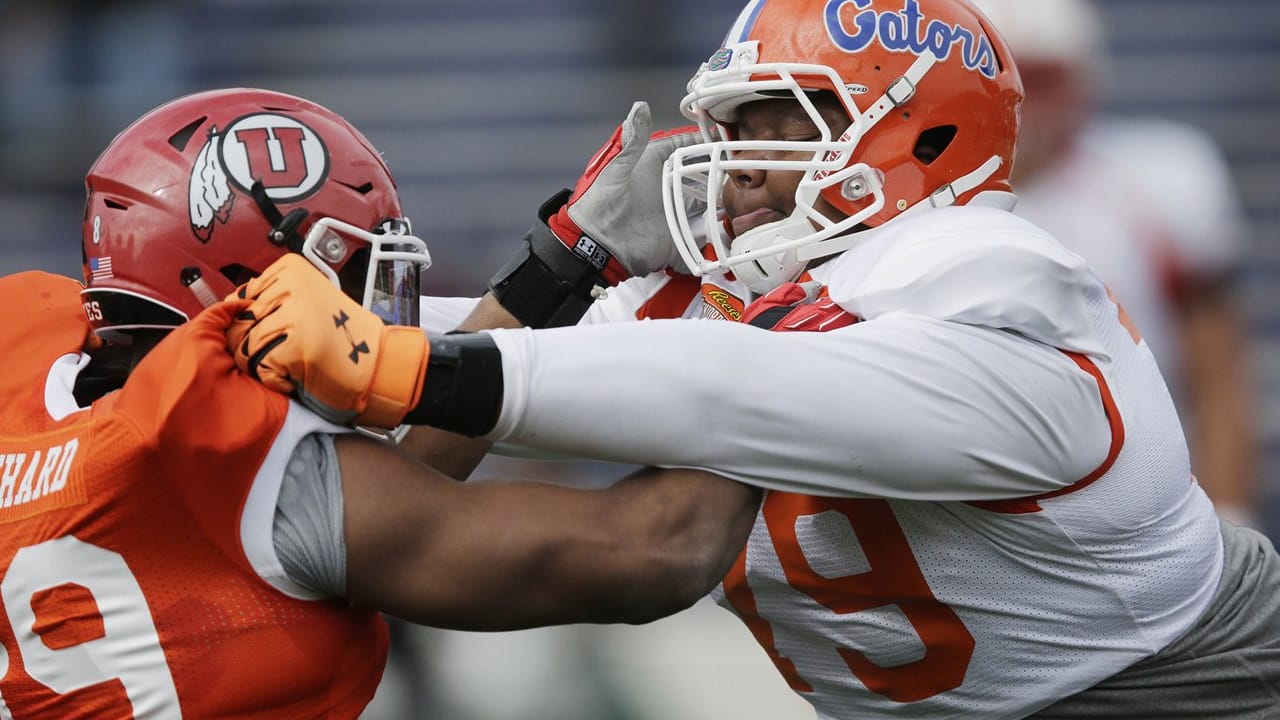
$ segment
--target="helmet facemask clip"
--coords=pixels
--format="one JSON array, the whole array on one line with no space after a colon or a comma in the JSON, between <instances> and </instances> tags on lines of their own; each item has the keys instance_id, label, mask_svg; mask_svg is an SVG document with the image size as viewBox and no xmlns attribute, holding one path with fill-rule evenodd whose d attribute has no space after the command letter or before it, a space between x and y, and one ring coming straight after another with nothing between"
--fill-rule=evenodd
<instances>
[{"instance_id":1,"label":"helmet facemask clip","mask_svg":"<svg viewBox=\"0 0 1280 720\"><path fill-rule=\"evenodd\" d=\"M273 244L285 246L292 252L301 254L304 240L296 231L309 215L309 211L302 208L297 208L283 215L270 198L261 179L256 179L250 189L251 196L262 214L271 225L268 238Z\"/></svg>"}]
</instances>

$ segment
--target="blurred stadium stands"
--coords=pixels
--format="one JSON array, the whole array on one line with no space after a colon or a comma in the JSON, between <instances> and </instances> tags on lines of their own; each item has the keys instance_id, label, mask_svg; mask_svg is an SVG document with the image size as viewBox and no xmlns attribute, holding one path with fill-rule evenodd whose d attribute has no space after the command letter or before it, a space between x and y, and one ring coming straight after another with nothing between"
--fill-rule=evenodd
<instances>
[{"instance_id":1,"label":"blurred stadium stands","mask_svg":"<svg viewBox=\"0 0 1280 720\"><path fill-rule=\"evenodd\" d=\"M349 118L386 154L417 232L429 242L436 262L426 287L431 294L477 294L529 225L535 209L550 193L575 181L584 163L637 99L649 100L659 124L682 123L675 107L688 77L716 47L739 7L738 0L620 3L579 0L270 0L101 1L7 0L0 10L0 274L36 267L78 276L82 176L98 152L130 119L177 94L219 86L260 86L310 97ZM1280 5L1271 0L1100 0L1111 34L1114 72L1106 109L1116 115L1161 115L1200 126L1222 144L1253 228L1244 284L1255 349L1262 448L1260 513L1273 537L1280 536L1280 132Z\"/></svg>"}]
</instances>

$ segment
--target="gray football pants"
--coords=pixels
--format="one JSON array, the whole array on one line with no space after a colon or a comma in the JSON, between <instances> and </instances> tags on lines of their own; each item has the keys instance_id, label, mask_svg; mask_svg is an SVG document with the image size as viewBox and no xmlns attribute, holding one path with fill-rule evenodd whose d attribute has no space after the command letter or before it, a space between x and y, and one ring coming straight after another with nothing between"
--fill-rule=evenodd
<instances>
[{"instance_id":1,"label":"gray football pants","mask_svg":"<svg viewBox=\"0 0 1280 720\"><path fill-rule=\"evenodd\" d=\"M1280 719L1280 558L1269 539L1255 531L1223 523L1224 569L1219 588L1199 621L1183 636L1161 652L1076 695L1064 699L1032 716L1040 720L1076 720L1080 719L1137 720L1193 719L1206 720Z\"/></svg>"}]
</instances>

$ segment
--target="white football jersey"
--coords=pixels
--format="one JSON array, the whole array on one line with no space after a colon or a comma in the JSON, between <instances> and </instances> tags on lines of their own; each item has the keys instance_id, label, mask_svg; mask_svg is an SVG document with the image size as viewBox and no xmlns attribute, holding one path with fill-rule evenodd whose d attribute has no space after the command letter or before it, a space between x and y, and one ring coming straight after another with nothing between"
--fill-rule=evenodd
<instances>
[{"instance_id":1,"label":"white football jersey","mask_svg":"<svg viewBox=\"0 0 1280 720\"><path fill-rule=\"evenodd\" d=\"M1030 223L998 209L955 207L922 214L865 234L864 242L814 270L812 284L785 286L746 311L777 333L738 323L688 321L492 333L504 356L504 410L493 437L539 448L608 460L704 468L769 489L746 548L715 596L739 615L790 683L825 717L1017 718L1071 695L1160 650L1190 627L1211 600L1222 566L1222 540L1212 506L1191 476L1185 442L1170 398L1148 348L1084 262ZM604 422L598 412L601 397L614 409Z\"/></svg>"}]
</instances>

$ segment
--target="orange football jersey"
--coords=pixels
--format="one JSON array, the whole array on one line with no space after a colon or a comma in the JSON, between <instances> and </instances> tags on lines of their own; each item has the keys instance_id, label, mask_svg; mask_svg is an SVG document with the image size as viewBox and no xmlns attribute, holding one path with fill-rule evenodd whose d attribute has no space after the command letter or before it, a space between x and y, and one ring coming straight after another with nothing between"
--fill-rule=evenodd
<instances>
[{"instance_id":1,"label":"orange football jersey","mask_svg":"<svg viewBox=\"0 0 1280 720\"><path fill-rule=\"evenodd\" d=\"M283 467L299 435L290 429L291 403L238 374L223 348L222 325L203 316L174 332L138 366L124 387L83 410L70 395L87 326L76 281L33 271L0 279L0 303L14 311L0 327L0 346L6 350L0 378L0 715L16 718L355 718L374 694L387 656L387 628L379 615L336 599L314 598L265 572L262 547L270 548L270 524Z\"/></svg>"}]
</instances>

